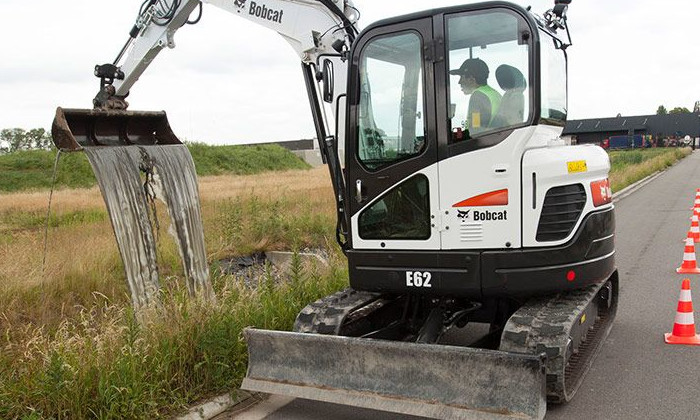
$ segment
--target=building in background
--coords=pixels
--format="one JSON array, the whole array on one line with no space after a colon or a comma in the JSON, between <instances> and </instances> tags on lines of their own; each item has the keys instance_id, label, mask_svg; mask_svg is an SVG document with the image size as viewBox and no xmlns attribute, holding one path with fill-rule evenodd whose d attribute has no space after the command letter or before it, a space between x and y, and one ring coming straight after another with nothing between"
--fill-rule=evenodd
<instances>
[{"instance_id":1,"label":"building in background","mask_svg":"<svg viewBox=\"0 0 700 420\"><path fill-rule=\"evenodd\" d=\"M604 140L617 136L640 136L650 139L655 146L676 145L683 141L687 136L695 141L696 146L700 137L700 113L676 113L676 114L633 116L620 116L612 118L598 118L567 121L562 135L572 137L578 144L589 143L601 144Z\"/></svg>"},{"instance_id":2,"label":"building in background","mask_svg":"<svg viewBox=\"0 0 700 420\"><path fill-rule=\"evenodd\" d=\"M631 116L621 116L609 118L598 118L567 121L562 136L570 136L575 143L580 144L589 143L601 145L607 139L623 136L630 137L630 147L642 147L637 140L641 137L643 146L674 146L687 144L686 135L690 138L691 143L696 147L700 146L700 112L657 115ZM275 142L270 144L277 144L289 150L313 166L317 166L323 163L318 145L315 139L304 139L300 140ZM341 161L344 160L344 150L339 150Z\"/></svg>"}]
</instances>

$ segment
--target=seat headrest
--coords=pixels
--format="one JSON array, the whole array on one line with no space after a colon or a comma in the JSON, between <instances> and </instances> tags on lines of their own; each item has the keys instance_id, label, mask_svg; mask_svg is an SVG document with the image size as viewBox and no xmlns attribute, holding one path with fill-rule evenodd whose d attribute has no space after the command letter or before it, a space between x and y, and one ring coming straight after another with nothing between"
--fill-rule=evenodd
<instances>
[{"instance_id":1,"label":"seat headrest","mask_svg":"<svg viewBox=\"0 0 700 420\"><path fill-rule=\"evenodd\" d=\"M526 86L526 82L524 77L522 73L516 68L512 66L503 64L497 68L495 73L497 81L502 90L524 89Z\"/></svg>"}]
</instances>

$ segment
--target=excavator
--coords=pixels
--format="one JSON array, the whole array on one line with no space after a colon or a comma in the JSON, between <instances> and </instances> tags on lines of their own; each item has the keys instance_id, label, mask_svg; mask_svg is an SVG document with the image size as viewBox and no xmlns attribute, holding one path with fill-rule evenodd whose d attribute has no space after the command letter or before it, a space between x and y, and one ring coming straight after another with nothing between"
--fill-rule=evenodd
<instances>
[{"instance_id":1,"label":"excavator","mask_svg":"<svg viewBox=\"0 0 700 420\"><path fill-rule=\"evenodd\" d=\"M615 217L608 177L610 165L606 152L596 145L576 145L561 136L567 113L567 49L571 43L566 13L571 0L555 0L553 8L540 15L513 3L498 1L439 8L381 20L359 31L359 12L350 0L145 0L126 43L113 62L94 67L101 84L91 109L57 109L51 134L59 150L129 146L145 148L181 143L171 130L164 112L129 111L126 95L161 50L174 47L174 32L199 20L204 4L213 5L279 33L299 55L320 152L329 171L337 210L336 240L348 259L349 288L309 304L298 315L292 331L245 330L250 361L243 389L420 416L451 419L544 418L547 404L571 401L607 336L616 313L619 286L615 258ZM491 106L478 108L471 100L485 91ZM477 90L464 87L481 79Z\"/></svg>"}]
</instances>

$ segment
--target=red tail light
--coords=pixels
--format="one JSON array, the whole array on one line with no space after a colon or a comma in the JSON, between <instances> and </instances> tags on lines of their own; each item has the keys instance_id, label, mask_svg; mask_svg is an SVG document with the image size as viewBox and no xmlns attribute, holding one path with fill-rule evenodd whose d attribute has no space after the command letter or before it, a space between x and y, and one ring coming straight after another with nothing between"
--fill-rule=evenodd
<instances>
[{"instance_id":1,"label":"red tail light","mask_svg":"<svg viewBox=\"0 0 700 420\"><path fill-rule=\"evenodd\" d=\"M595 207L610 203L612 200L612 194L609 182L607 178L602 180L591 182L591 191L592 195L593 203Z\"/></svg>"}]
</instances>

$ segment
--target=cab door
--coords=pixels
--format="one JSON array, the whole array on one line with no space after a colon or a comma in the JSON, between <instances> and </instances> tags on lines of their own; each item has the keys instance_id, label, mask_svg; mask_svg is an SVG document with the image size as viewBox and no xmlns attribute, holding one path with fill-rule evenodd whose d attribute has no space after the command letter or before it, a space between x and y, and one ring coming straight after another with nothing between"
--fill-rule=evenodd
<instances>
[{"instance_id":1,"label":"cab door","mask_svg":"<svg viewBox=\"0 0 700 420\"><path fill-rule=\"evenodd\" d=\"M439 226L436 222L439 203L438 184L434 81L432 49L432 21L428 18L374 27L364 33L353 48L350 74L348 134L346 162L347 201L350 214L351 245L353 249L416 250L436 250L440 248Z\"/></svg>"}]
</instances>

